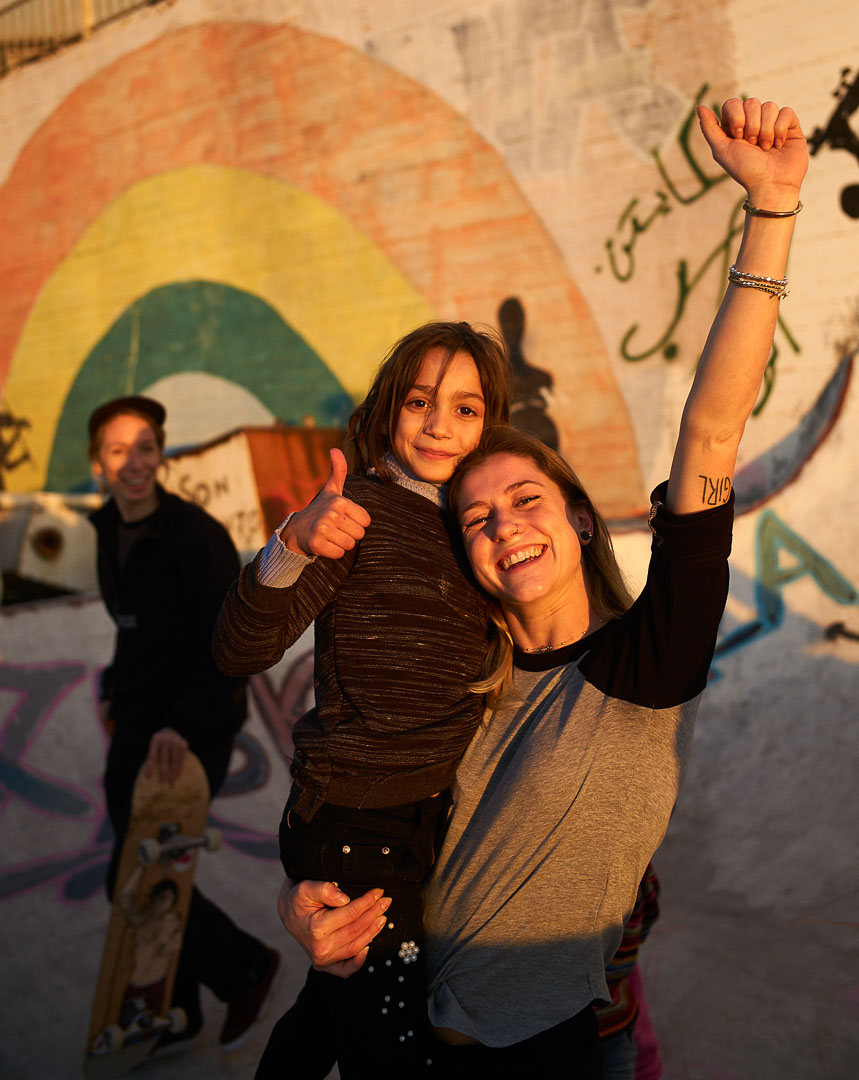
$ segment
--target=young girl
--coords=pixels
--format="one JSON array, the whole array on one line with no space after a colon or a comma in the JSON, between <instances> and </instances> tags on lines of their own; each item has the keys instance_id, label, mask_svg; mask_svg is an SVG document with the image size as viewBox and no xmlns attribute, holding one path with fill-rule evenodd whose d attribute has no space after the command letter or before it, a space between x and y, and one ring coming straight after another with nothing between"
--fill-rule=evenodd
<instances>
[{"instance_id":1,"label":"young girl","mask_svg":"<svg viewBox=\"0 0 859 1080\"><path fill-rule=\"evenodd\" d=\"M371 1063L375 1077L412 1075L425 1011L420 887L432 864L447 805L444 794L480 720L484 702L467 688L480 674L487 638L484 604L452 549L445 517L445 487L460 459L476 445L484 427L506 422L508 414L508 361L498 340L463 323L434 323L417 329L397 343L381 367L367 397L350 419L349 436L357 474L347 477L345 457L333 449L330 479L308 507L290 516L228 592L215 634L215 657L224 673L244 676L271 667L315 619L315 708L294 727L293 783L280 828L281 859L289 879L333 879L352 896L381 884L391 901L386 920L359 975L346 981L312 971L295 1007L279 1022L256 1076L283 1075L285 1048L293 1075L325 1076L336 1054L343 1079L365 1074ZM326 1018L324 1041L308 1034Z\"/></svg>"}]
</instances>

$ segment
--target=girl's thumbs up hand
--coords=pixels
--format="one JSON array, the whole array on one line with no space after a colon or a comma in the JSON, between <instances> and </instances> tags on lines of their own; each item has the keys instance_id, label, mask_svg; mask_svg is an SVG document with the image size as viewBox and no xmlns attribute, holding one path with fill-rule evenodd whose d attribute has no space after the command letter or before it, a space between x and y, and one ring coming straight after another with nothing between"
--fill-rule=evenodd
<instances>
[{"instance_id":1,"label":"girl's thumbs up hand","mask_svg":"<svg viewBox=\"0 0 859 1080\"><path fill-rule=\"evenodd\" d=\"M362 538L371 521L370 517L364 508L343 495L343 489L347 473L346 459L339 449L330 449L331 469L325 484L310 504L303 510L291 515L280 534L282 540L289 550L309 556L340 558Z\"/></svg>"}]
</instances>

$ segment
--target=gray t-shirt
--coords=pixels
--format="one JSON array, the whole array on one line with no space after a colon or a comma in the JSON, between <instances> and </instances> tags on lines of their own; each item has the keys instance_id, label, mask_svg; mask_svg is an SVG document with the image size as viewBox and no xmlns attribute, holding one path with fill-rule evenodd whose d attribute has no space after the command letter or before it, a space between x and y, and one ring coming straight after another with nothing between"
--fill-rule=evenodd
<instances>
[{"instance_id":1,"label":"gray t-shirt","mask_svg":"<svg viewBox=\"0 0 859 1080\"><path fill-rule=\"evenodd\" d=\"M565 1020L595 1000L609 1001L604 968L615 953L647 864L664 835L690 754L694 722L727 593L732 510L731 504L692 515L672 515L661 507L652 524L655 536L647 585L630 611L580 643L545 654L517 654L513 690L495 712L489 712L459 766L452 820L424 896L430 1020L495 1047L522 1041Z\"/></svg>"}]
</instances>

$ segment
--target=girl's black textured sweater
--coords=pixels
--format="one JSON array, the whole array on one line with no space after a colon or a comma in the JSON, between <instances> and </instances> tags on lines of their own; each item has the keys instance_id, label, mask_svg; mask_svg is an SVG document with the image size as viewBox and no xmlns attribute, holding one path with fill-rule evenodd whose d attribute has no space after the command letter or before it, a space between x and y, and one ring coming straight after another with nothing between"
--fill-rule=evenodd
<instances>
[{"instance_id":1,"label":"girl's black textured sweater","mask_svg":"<svg viewBox=\"0 0 859 1080\"><path fill-rule=\"evenodd\" d=\"M485 604L472 581L460 546L441 511L424 497L397 484L368 477L347 477L344 495L365 507L372 521L359 545L339 559L317 558L306 566L293 586L272 589L259 583L259 554L228 592L215 630L215 660L226 675L250 675L274 665L315 619L315 708L296 724L293 734L296 751L291 773L303 792L296 810L308 820L323 802L355 807L394 806L428 797L452 784L457 764L475 732L483 710L483 698L468 691L467 684L479 678L487 640Z\"/></svg>"}]
</instances>

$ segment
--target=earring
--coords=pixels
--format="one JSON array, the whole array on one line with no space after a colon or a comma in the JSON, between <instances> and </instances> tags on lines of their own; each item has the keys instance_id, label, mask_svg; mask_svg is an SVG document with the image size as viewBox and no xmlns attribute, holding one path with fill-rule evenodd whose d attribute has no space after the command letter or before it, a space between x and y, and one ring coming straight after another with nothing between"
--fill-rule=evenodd
<instances>
[{"instance_id":1,"label":"earring","mask_svg":"<svg viewBox=\"0 0 859 1080\"><path fill-rule=\"evenodd\" d=\"M581 531L580 535L581 539L584 543L588 543L592 538L592 533L587 529Z\"/></svg>"}]
</instances>

